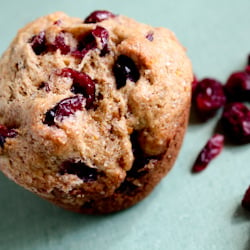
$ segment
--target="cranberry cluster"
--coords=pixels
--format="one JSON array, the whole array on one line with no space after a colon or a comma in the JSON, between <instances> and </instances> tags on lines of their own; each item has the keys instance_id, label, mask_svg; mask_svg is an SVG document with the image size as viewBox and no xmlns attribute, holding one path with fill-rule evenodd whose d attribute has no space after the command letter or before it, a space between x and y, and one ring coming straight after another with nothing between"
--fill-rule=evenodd
<instances>
[{"instance_id":1,"label":"cranberry cluster","mask_svg":"<svg viewBox=\"0 0 250 250\"><path fill-rule=\"evenodd\" d=\"M198 81L195 76L192 85L192 101L197 115L201 121L205 121L215 116L219 109L223 108L222 114L219 121L223 130L222 134L217 134L211 137L199 154L192 168L192 172L199 172L205 169L211 160L219 154L223 148L224 144L224 135L232 142L236 144L243 144L250 143L250 110L244 102L250 102L250 56L249 56L247 65L245 69L241 71L232 73L224 85L220 82L214 79L208 78ZM244 196L242 202L242 206L250 210L250 186Z\"/></svg>"}]
</instances>

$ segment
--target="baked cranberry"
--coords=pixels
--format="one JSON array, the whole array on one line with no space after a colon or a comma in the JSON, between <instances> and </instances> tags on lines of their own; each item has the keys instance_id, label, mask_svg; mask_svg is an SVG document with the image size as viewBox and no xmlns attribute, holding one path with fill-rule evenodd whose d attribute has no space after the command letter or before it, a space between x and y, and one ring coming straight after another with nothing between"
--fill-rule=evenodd
<instances>
[{"instance_id":1,"label":"baked cranberry","mask_svg":"<svg viewBox=\"0 0 250 250\"><path fill-rule=\"evenodd\" d=\"M120 55L117 59L113 67L113 71L115 76L116 81L117 89L119 89L124 86L125 86L127 79L131 80L133 82L137 82L139 79L140 78L140 74L138 69L136 65L132 59L125 55Z\"/></svg>"},{"instance_id":2,"label":"baked cranberry","mask_svg":"<svg viewBox=\"0 0 250 250\"><path fill-rule=\"evenodd\" d=\"M90 76L83 72L81 72L74 70L70 68L65 68L61 71L60 75L64 77L69 77L73 79L73 83L71 89L72 92L76 94L82 94L86 99L86 108L88 109L92 107L95 100L95 83L90 77Z\"/></svg>"},{"instance_id":3,"label":"baked cranberry","mask_svg":"<svg viewBox=\"0 0 250 250\"><path fill-rule=\"evenodd\" d=\"M55 38L55 39L54 43L50 46L51 50L54 51L58 49L60 50L62 55L68 54L70 51L70 46L65 44L65 36L63 32L60 32Z\"/></svg>"},{"instance_id":4,"label":"baked cranberry","mask_svg":"<svg viewBox=\"0 0 250 250\"><path fill-rule=\"evenodd\" d=\"M57 104L51 109L47 111L45 115L44 124L46 124L50 126L55 125L57 121L61 122L64 118L69 116L75 113L76 111L84 109L83 108L83 107L85 99L82 95L78 95L64 99Z\"/></svg>"},{"instance_id":5,"label":"baked cranberry","mask_svg":"<svg viewBox=\"0 0 250 250\"><path fill-rule=\"evenodd\" d=\"M228 103L225 107L222 116L221 120L223 127L225 131L232 140L236 143L249 143L250 141L250 111L247 106L246 107L243 103L235 102L233 103Z\"/></svg>"},{"instance_id":6,"label":"baked cranberry","mask_svg":"<svg viewBox=\"0 0 250 250\"><path fill-rule=\"evenodd\" d=\"M80 161L70 160L66 160L68 161L63 162L60 169L60 172L59 172L61 175L68 174L76 175L85 182L89 182L97 180L97 176L98 172L97 169L88 167L84 162Z\"/></svg>"},{"instance_id":7,"label":"baked cranberry","mask_svg":"<svg viewBox=\"0 0 250 250\"><path fill-rule=\"evenodd\" d=\"M132 166L130 170L127 173L127 177L132 177L137 178L143 175L148 171L144 169L145 165L148 164L151 158L145 155L145 154L141 148L140 143L139 145L138 137L139 135L137 131L135 131L131 134L130 139L132 145L132 149L134 157L134 161Z\"/></svg>"},{"instance_id":8,"label":"baked cranberry","mask_svg":"<svg viewBox=\"0 0 250 250\"><path fill-rule=\"evenodd\" d=\"M40 55L47 50L46 40L45 36L45 32L43 31L42 30L39 34L34 36L30 39L30 43L33 50L36 55Z\"/></svg>"},{"instance_id":9,"label":"baked cranberry","mask_svg":"<svg viewBox=\"0 0 250 250\"><path fill-rule=\"evenodd\" d=\"M241 203L244 208L250 211L250 186L249 186L245 193Z\"/></svg>"},{"instance_id":10,"label":"baked cranberry","mask_svg":"<svg viewBox=\"0 0 250 250\"><path fill-rule=\"evenodd\" d=\"M2 147L3 148L5 141L6 138L13 138L17 136L17 132L13 129L10 129L3 125L0 125L0 147Z\"/></svg>"},{"instance_id":11,"label":"baked cranberry","mask_svg":"<svg viewBox=\"0 0 250 250\"><path fill-rule=\"evenodd\" d=\"M92 32L95 37L100 39L101 45L102 45L101 54L99 55L104 56L109 52L108 43L109 34L107 30L104 28L100 26L97 26Z\"/></svg>"},{"instance_id":12,"label":"baked cranberry","mask_svg":"<svg viewBox=\"0 0 250 250\"><path fill-rule=\"evenodd\" d=\"M108 45L108 39L109 35L107 30L104 28L100 26L98 26L93 30L91 31L86 34L81 38L80 39L77 48L78 49L72 52L72 53L75 57L82 58L91 50L96 49L98 45L97 41L100 40L101 48L100 47L101 52L100 55L103 56L109 52Z\"/></svg>"},{"instance_id":13,"label":"baked cranberry","mask_svg":"<svg viewBox=\"0 0 250 250\"><path fill-rule=\"evenodd\" d=\"M153 37L154 33L151 31L147 33L146 38L150 41L152 42L154 39L154 35Z\"/></svg>"},{"instance_id":14,"label":"baked cranberry","mask_svg":"<svg viewBox=\"0 0 250 250\"><path fill-rule=\"evenodd\" d=\"M198 82L194 90L193 95L193 102L199 116L202 120L206 120L214 116L219 108L221 108L225 103L226 99L223 88L222 84L218 81L213 79L206 78Z\"/></svg>"},{"instance_id":15,"label":"baked cranberry","mask_svg":"<svg viewBox=\"0 0 250 250\"><path fill-rule=\"evenodd\" d=\"M236 72L231 75L227 81L225 85L225 92L227 96L228 100L233 101L250 101L250 73L248 73L243 71L241 72Z\"/></svg>"},{"instance_id":16,"label":"baked cranberry","mask_svg":"<svg viewBox=\"0 0 250 250\"><path fill-rule=\"evenodd\" d=\"M112 18L116 17L115 16L114 14L108 11L102 10L97 10L99 11L95 11L90 14L84 21L84 23L95 23L100 22L107 19Z\"/></svg>"},{"instance_id":17,"label":"baked cranberry","mask_svg":"<svg viewBox=\"0 0 250 250\"><path fill-rule=\"evenodd\" d=\"M192 172L196 173L201 171L205 169L211 161L212 160L220 153L224 146L224 136L220 134L216 134L210 138L199 154L192 168Z\"/></svg>"}]
</instances>

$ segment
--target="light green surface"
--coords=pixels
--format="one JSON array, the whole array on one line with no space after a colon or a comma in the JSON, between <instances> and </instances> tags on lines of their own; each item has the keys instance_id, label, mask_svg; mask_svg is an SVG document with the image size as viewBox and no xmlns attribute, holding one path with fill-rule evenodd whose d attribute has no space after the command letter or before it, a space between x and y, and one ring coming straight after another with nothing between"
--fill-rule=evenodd
<instances>
[{"instance_id":1,"label":"light green surface","mask_svg":"<svg viewBox=\"0 0 250 250\"><path fill-rule=\"evenodd\" d=\"M74 214L55 207L19 187L0 174L0 250L102 250L165 250L250 250L250 214L243 211L239 205L243 194L250 183L250 145L238 147L226 147L222 154L213 162L207 170L196 176L190 175L190 168L198 152L212 133L216 120L202 125L190 124L180 155L174 168L149 197L138 205L132 208L117 214L105 216L89 216ZM0 15L0 52L2 53L15 34L17 29L38 16L59 10L64 11L73 16L84 17L94 9L108 9L116 13L124 14L143 22L158 26L164 26L173 30L181 41L188 49L188 53L193 62L194 70L199 77L212 76L224 81L230 72L243 68L247 55L250 51L250 0L244 0L205 0L201 1L197 0L158 0L130 1L52 0L35 1L31 0L11 0L5 1L1 0Z\"/></svg>"}]
</instances>

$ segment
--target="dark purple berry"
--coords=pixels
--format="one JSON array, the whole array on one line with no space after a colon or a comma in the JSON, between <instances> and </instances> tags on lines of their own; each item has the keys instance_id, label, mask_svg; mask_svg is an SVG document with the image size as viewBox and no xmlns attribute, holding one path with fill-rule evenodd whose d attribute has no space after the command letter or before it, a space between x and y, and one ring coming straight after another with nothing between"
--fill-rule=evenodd
<instances>
[{"instance_id":1,"label":"dark purple berry","mask_svg":"<svg viewBox=\"0 0 250 250\"><path fill-rule=\"evenodd\" d=\"M83 182L91 182L97 180L97 177L98 173L97 169L88 167L85 163L79 160L80 161L72 160L68 160L64 162L63 162L61 166L59 174L60 173L61 175L68 174L77 175L78 177L79 178L83 180Z\"/></svg>"},{"instance_id":2,"label":"dark purple berry","mask_svg":"<svg viewBox=\"0 0 250 250\"><path fill-rule=\"evenodd\" d=\"M4 147L5 139L8 138L13 138L17 136L17 132L13 129L10 129L3 125L0 125L0 147L4 148L2 147Z\"/></svg>"},{"instance_id":3,"label":"dark purple berry","mask_svg":"<svg viewBox=\"0 0 250 250\"><path fill-rule=\"evenodd\" d=\"M89 51L97 48L98 44L97 42L99 38L99 40L101 45L100 51L101 51L100 55L103 56L109 52L108 45L108 39L109 35L107 30L104 28L100 26L97 26L95 29L89 32L80 38L79 42L76 50L72 52L72 56L73 55L78 58L82 59Z\"/></svg>"},{"instance_id":4,"label":"dark purple berry","mask_svg":"<svg viewBox=\"0 0 250 250\"><path fill-rule=\"evenodd\" d=\"M123 55L120 55L117 59L114 65L113 70L115 76L117 87L117 89L119 89L124 86L125 86L127 79L131 80L132 82L136 82L139 80L140 76L140 74L136 65L132 59L127 56Z\"/></svg>"},{"instance_id":5,"label":"dark purple berry","mask_svg":"<svg viewBox=\"0 0 250 250\"><path fill-rule=\"evenodd\" d=\"M207 143L201 151L198 156L192 168L192 172L196 173L201 171L205 169L211 161L212 160L220 153L224 146L224 136L219 134L216 134L210 138Z\"/></svg>"},{"instance_id":6,"label":"dark purple berry","mask_svg":"<svg viewBox=\"0 0 250 250\"><path fill-rule=\"evenodd\" d=\"M54 51L58 49L60 50L62 55L68 54L70 51L70 46L65 44L65 36L63 32L60 32L55 38L55 39L54 43L50 46L51 50Z\"/></svg>"},{"instance_id":7,"label":"dark purple berry","mask_svg":"<svg viewBox=\"0 0 250 250\"><path fill-rule=\"evenodd\" d=\"M227 81L224 88L225 88L225 92L227 96L228 100L233 101L250 101L250 73L248 73L243 71L241 72L237 72L232 74Z\"/></svg>"},{"instance_id":8,"label":"dark purple berry","mask_svg":"<svg viewBox=\"0 0 250 250\"><path fill-rule=\"evenodd\" d=\"M147 39L152 42L154 39L153 35L155 34L151 31L149 32L148 33L146 36Z\"/></svg>"},{"instance_id":9,"label":"dark purple berry","mask_svg":"<svg viewBox=\"0 0 250 250\"><path fill-rule=\"evenodd\" d=\"M250 111L247 106L246 107L243 103L237 102L233 103L226 104L222 115L221 121L225 131L232 140L236 143L249 143L250 141Z\"/></svg>"},{"instance_id":10,"label":"dark purple berry","mask_svg":"<svg viewBox=\"0 0 250 250\"><path fill-rule=\"evenodd\" d=\"M95 11L90 14L84 21L84 23L95 23L100 22L107 19L112 18L116 17L115 16L114 14L108 11L102 10L97 10L99 11Z\"/></svg>"},{"instance_id":11,"label":"dark purple berry","mask_svg":"<svg viewBox=\"0 0 250 250\"><path fill-rule=\"evenodd\" d=\"M241 203L243 208L244 208L250 211L250 186L249 186L245 193Z\"/></svg>"},{"instance_id":12,"label":"dark purple berry","mask_svg":"<svg viewBox=\"0 0 250 250\"><path fill-rule=\"evenodd\" d=\"M222 84L219 81L212 79L207 78L202 80L197 83L196 84L195 88L192 86L194 89L193 95L192 96L194 105L196 109L199 116L202 120L206 120L212 117L216 114L217 110L219 109L225 104L226 100Z\"/></svg>"},{"instance_id":13,"label":"dark purple berry","mask_svg":"<svg viewBox=\"0 0 250 250\"><path fill-rule=\"evenodd\" d=\"M193 75L192 88L192 93L194 93L198 84L198 80L196 76L197 75Z\"/></svg>"},{"instance_id":14,"label":"dark purple berry","mask_svg":"<svg viewBox=\"0 0 250 250\"><path fill-rule=\"evenodd\" d=\"M97 26L92 32L93 36L96 36L94 37L99 38L102 46L101 53L101 54L99 55L104 56L109 52L108 43L109 34L107 30L104 28L100 26Z\"/></svg>"},{"instance_id":15,"label":"dark purple berry","mask_svg":"<svg viewBox=\"0 0 250 250\"><path fill-rule=\"evenodd\" d=\"M82 94L86 99L86 108L88 109L92 107L95 100L95 83L87 74L83 72L79 72L70 68L65 68L61 71L60 75L64 77L68 77L72 78L73 82L71 89L72 92L76 94Z\"/></svg>"},{"instance_id":16,"label":"dark purple berry","mask_svg":"<svg viewBox=\"0 0 250 250\"><path fill-rule=\"evenodd\" d=\"M43 31L42 30L39 34L34 36L30 39L30 43L33 50L36 55L40 55L47 50L46 40L45 36L45 32Z\"/></svg>"},{"instance_id":17,"label":"dark purple berry","mask_svg":"<svg viewBox=\"0 0 250 250\"><path fill-rule=\"evenodd\" d=\"M50 126L55 125L57 121L61 122L64 118L69 116L75 113L76 111L81 110L82 110L84 105L85 99L82 95L78 95L64 99L61 101L54 107L48 111L47 111L45 115L44 124L46 124Z\"/></svg>"}]
</instances>

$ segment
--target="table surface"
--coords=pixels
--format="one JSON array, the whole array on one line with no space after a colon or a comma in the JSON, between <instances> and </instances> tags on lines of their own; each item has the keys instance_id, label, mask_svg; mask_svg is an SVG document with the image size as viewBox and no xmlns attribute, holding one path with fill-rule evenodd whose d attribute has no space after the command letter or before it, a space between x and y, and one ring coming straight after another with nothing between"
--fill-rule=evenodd
<instances>
[{"instance_id":1,"label":"table surface","mask_svg":"<svg viewBox=\"0 0 250 250\"><path fill-rule=\"evenodd\" d=\"M19 187L0 173L0 250L72 250L85 249L97 250L101 249L114 250L145 250L149 249L158 250L166 249L171 250L244 250L250 249L250 213L243 210L240 206L241 199L246 189L250 184L250 170L249 163L250 145L238 146L226 145L221 155L212 162L208 169L197 175L193 175L189 172L193 162L202 146L213 133L218 119L215 118L204 124L197 123L194 119L190 119L189 127L179 156L173 169L148 198L130 209L115 214L104 216L94 216L80 215L65 211L52 205ZM208 77L215 77L224 83L231 72L242 69L246 63L246 58L250 50L250 0L244 0L191 0L187 1L173 0L116 1L66 0L43 1L21 0L7 0L0 7L0 53L5 50L19 28L36 17L60 10L72 15L84 18L87 14L96 9L107 9L117 13L123 14L154 26L162 26L172 29L188 50L188 54L193 63L194 71L199 78Z\"/></svg>"}]
</instances>

